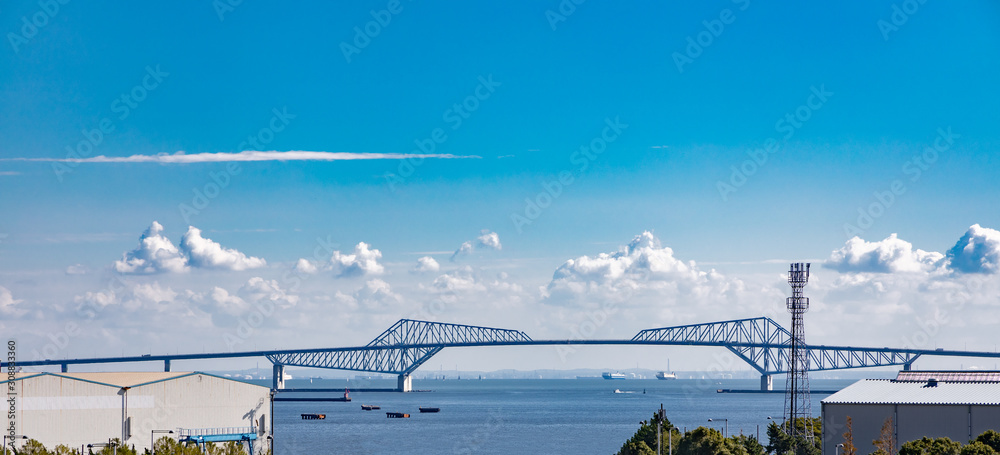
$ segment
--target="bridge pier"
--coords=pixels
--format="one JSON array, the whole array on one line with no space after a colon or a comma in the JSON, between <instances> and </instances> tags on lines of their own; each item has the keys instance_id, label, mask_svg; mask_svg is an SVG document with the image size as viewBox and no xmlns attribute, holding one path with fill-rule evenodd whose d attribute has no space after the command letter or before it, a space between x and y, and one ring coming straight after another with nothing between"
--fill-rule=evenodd
<instances>
[{"instance_id":1,"label":"bridge pier","mask_svg":"<svg viewBox=\"0 0 1000 455\"><path fill-rule=\"evenodd\" d=\"M277 390L284 389L284 364L273 364L273 384L272 389Z\"/></svg>"},{"instance_id":2,"label":"bridge pier","mask_svg":"<svg viewBox=\"0 0 1000 455\"><path fill-rule=\"evenodd\" d=\"M773 390L773 386L772 375L765 374L761 376L760 383L761 391L769 391Z\"/></svg>"},{"instance_id":3,"label":"bridge pier","mask_svg":"<svg viewBox=\"0 0 1000 455\"><path fill-rule=\"evenodd\" d=\"M170 372L171 364L170 359L165 359L164 362L164 372Z\"/></svg>"},{"instance_id":4,"label":"bridge pier","mask_svg":"<svg viewBox=\"0 0 1000 455\"><path fill-rule=\"evenodd\" d=\"M412 392L412 377L408 374L400 374L397 379L397 391L402 392Z\"/></svg>"},{"instance_id":5,"label":"bridge pier","mask_svg":"<svg viewBox=\"0 0 1000 455\"><path fill-rule=\"evenodd\" d=\"M63 373L67 373L68 371L68 364L64 363L62 364L61 365L61 372Z\"/></svg>"}]
</instances>

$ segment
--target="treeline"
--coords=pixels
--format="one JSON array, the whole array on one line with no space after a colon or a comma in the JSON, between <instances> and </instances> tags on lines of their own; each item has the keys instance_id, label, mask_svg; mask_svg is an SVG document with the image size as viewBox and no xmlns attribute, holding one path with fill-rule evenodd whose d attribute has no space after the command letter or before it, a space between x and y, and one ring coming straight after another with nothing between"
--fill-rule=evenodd
<instances>
[{"instance_id":1,"label":"treeline","mask_svg":"<svg viewBox=\"0 0 1000 455\"><path fill-rule=\"evenodd\" d=\"M919 440L905 442L900 446L899 453L895 453L894 427L892 417L884 421L879 438L871 442L877 449L869 455L1000 455L1000 433L993 430L986 431L964 445L947 437L933 438L924 437ZM854 444L851 417L846 417L846 431L844 435L844 441L841 445L843 455L857 455L857 449Z\"/></svg>"},{"instance_id":2,"label":"treeline","mask_svg":"<svg viewBox=\"0 0 1000 455\"><path fill-rule=\"evenodd\" d=\"M813 442L809 442L802 438L794 441L780 426L773 422L768 428L769 444L763 446L754 435L736 435L725 437L719 430L703 427L699 427L691 431L683 432L678 429L665 417L658 421L659 417L655 413L652 419L642 422L639 429L632 438L625 442L617 455L656 455L657 439L657 422L661 429L660 452L664 454L685 455L757 455L793 453L799 455L820 455L820 419L812 419L815 437ZM805 427L805 420L799 419L798 427Z\"/></svg>"},{"instance_id":3,"label":"treeline","mask_svg":"<svg viewBox=\"0 0 1000 455\"><path fill-rule=\"evenodd\" d=\"M72 448L65 445L57 445L53 450L49 450L39 441L32 439L27 441L15 451L13 455L141 455L152 455L148 449L138 452L134 447L122 446L119 439L115 438L109 442L115 446L110 445L99 447L84 448L85 452L81 454L80 447ZM204 453L200 447L194 444L182 444L171 438L164 436L154 443L154 455L247 455L246 445L231 441L223 444L207 443ZM12 455L9 446L0 451L0 455Z\"/></svg>"},{"instance_id":4,"label":"treeline","mask_svg":"<svg viewBox=\"0 0 1000 455\"><path fill-rule=\"evenodd\" d=\"M660 453L678 455L821 455L822 423L820 418L810 419L814 437L809 441L802 437L792 438L787 431L789 422L779 425L773 422L767 428L768 444L764 445L753 436L737 435L726 437L716 429L700 427L688 432L682 432L674 426L665 417L660 421L661 433ZM859 449L853 438L852 422L848 416L846 429L841 442L838 438L829 443L838 445L839 455L1000 455L1000 433L988 430L966 444L946 438L925 438L901 444L898 454L895 450L896 442L893 438L893 423L891 419L885 421L879 438L863 445L873 447L874 451ZM655 413L652 419L643 422L635 435L623 444L617 455L657 455L657 417ZM797 434L803 434L806 419L796 419Z\"/></svg>"}]
</instances>

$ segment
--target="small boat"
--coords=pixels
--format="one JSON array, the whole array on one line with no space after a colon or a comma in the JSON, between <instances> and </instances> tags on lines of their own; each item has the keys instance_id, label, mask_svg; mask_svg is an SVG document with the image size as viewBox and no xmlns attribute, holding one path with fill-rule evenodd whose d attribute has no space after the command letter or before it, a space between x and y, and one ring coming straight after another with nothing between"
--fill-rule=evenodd
<instances>
[{"instance_id":1,"label":"small boat","mask_svg":"<svg viewBox=\"0 0 1000 455\"><path fill-rule=\"evenodd\" d=\"M301 419L306 420L324 420L326 416L325 414L301 414Z\"/></svg>"},{"instance_id":2,"label":"small boat","mask_svg":"<svg viewBox=\"0 0 1000 455\"><path fill-rule=\"evenodd\" d=\"M368 411L377 410L381 410L380 406L374 405L370 405L362 404L361 406L362 410Z\"/></svg>"},{"instance_id":3,"label":"small boat","mask_svg":"<svg viewBox=\"0 0 1000 455\"><path fill-rule=\"evenodd\" d=\"M419 411L422 413L435 413L440 412L440 408L434 407L419 407Z\"/></svg>"},{"instance_id":4,"label":"small boat","mask_svg":"<svg viewBox=\"0 0 1000 455\"><path fill-rule=\"evenodd\" d=\"M604 372L603 374L602 372L602 377L607 380L622 380L626 379L626 375L624 373L618 372L614 373L608 372Z\"/></svg>"},{"instance_id":5,"label":"small boat","mask_svg":"<svg viewBox=\"0 0 1000 455\"><path fill-rule=\"evenodd\" d=\"M411 416L410 415L406 413L394 412L386 412L387 418L408 418Z\"/></svg>"}]
</instances>

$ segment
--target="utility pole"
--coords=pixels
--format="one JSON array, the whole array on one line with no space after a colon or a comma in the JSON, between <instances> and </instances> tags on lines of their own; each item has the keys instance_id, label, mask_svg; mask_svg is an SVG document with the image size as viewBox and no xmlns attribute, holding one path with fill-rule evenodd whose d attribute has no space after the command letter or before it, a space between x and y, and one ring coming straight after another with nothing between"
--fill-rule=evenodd
<instances>
[{"instance_id":1,"label":"utility pole","mask_svg":"<svg viewBox=\"0 0 1000 455\"><path fill-rule=\"evenodd\" d=\"M657 416L657 455L662 455L661 443L662 439L662 422L665 417L665 412L663 408L662 402Z\"/></svg>"}]
</instances>

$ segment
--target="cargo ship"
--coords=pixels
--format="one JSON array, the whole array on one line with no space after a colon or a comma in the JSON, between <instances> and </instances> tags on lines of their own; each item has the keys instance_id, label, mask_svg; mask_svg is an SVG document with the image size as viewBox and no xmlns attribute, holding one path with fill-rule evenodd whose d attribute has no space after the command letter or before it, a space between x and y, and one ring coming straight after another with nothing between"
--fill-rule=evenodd
<instances>
[{"instance_id":1,"label":"cargo ship","mask_svg":"<svg viewBox=\"0 0 1000 455\"><path fill-rule=\"evenodd\" d=\"M607 380L622 380L626 379L626 375L624 373L616 372L618 373L605 372L603 374L602 372L602 377Z\"/></svg>"},{"instance_id":2,"label":"cargo ship","mask_svg":"<svg viewBox=\"0 0 1000 455\"><path fill-rule=\"evenodd\" d=\"M656 374L656 378L660 380L673 380L677 379L676 375L673 373L668 373L664 371L661 371Z\"/></svg>"}]
</instances>

